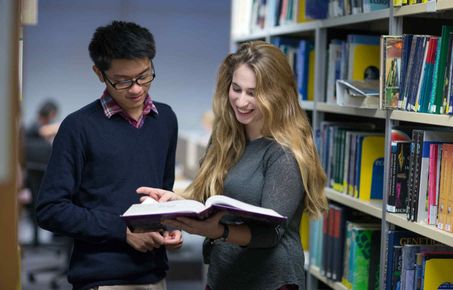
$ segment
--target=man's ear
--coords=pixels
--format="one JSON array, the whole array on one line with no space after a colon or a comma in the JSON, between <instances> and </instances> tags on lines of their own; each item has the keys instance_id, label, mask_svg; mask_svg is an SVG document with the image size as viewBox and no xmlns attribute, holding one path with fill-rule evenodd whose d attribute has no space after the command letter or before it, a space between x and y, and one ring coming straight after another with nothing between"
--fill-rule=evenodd
<instances>
[{"instance_id":1,"label":"man's ear","mask_svg":"<svg viewBox=\"0 0 453 290\"><path fill-rule=\"evenodd\" d=\"M96 67L98 66L93 65L92 68L95 73L98 77L101 82L105 82L103 75L100 69L98 68Z\"/></svg>"}]
</instances>

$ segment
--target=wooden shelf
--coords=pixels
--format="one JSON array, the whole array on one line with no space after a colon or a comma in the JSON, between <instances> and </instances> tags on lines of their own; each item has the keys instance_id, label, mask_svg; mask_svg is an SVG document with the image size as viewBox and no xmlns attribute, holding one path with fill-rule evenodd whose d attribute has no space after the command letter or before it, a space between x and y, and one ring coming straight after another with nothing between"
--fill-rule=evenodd
<instances>
[{"instance_id":1,"label":"wooden shelf","mask_svg":"<svg viewBox=\"0 0 453 290\"><path fill-rule=\"evenodd\" d=\"M447 10L453 10L453 1L449 0L437 0L437 2L436 7L438 11Z\"/></svg>"},{"instance_id":2,"label":"wooden shelf","mask_svg":"<svg viewBox=\"0 0 453 290\"><path fill-rule=\"evenodd\" d=\"M422 3L420 4L415 4L399 7L394 7L394 16L398 17L403 16L420 14L428 12L432 5L431 3L429 7L427 3Z\"/></svg>"},{"instance_id":3,"label":"wooden shelf","mask_svg":"<svg viewBox=\"0 0 453 290\"><path fill-rule=\"evenodd\" d=\"M387 19L389 16L389 8L383 9L371 12L351 15L339 17L335 17L326 19L321 22L321 27L324 28L343 26L353 24L365 22L369 22L374 20L378 20Z\"/></svg>"},{"instance_id":4,"label":"wooden shelf","mask_svg":"<svg viewBox=\"0 0 453 290\"><path fill-rule=\"evenodd\" d=\"M395 120L412 122L424 124L444 126L449 127L453 127L453 115L446 115L434 114L422 113L403 111L395 110L390 112L390 119Z\"/></svg>"},{"instance_id":5,"label":"wooden shelf","mask_svg":"<svg viewBox=\"0 0 453 290\"><path fill-rule=\"evenodd\" d=\"M314 266L310 266L309 268L309 272L319 280L323 282L323 283L327 285L331 288L337 290L348 290L348 288L346 286L339 282L332 281L326 278L325 276L321 275L321 273L318 267Z\"/></svg>"},{"instance_id":6,"label":"wooden shelf","mask_svg":"<svg viewBox=\"0 0 453 290\"><path fill-rule=\"evenodd\" d=\"M330 188L325 188L325 192L328 199L339 203L349 207L373 216L377 218L382 219L382 200L363 201L345 194L338 192Z\"/></svg>"},{"instance_id":7,"label":"wooden shelf","mask_svg":"<svg viewBox=\"0 0 453 290\"><path fill-rule=\"evenodd\" d=\"M442 243L453 247L453 234L437 229L434 225L430 225L419 223L407 221L405 214L386 213L386 221L390 223L401 227L407 229L411 231L430 238Z\"/></svg>"},{"instance_id":8,"label":"wooden shelf","mask_svg":"<svg viewBox=\"0 0 453 290\"><path fill-rule=\"evenodd\" d=\"M427 13L435 13L438 11L453 10L453 1L449 0L438 0L430 2L427 3L415 4L399 7L394 7L394 16L398 17L403 16L407 16L420 14Z\"/></svg>"},{"instance_id":9,"label":"wooden shelf","mask_svg":"<svg viewBox=\"0 0 453 290\"><path fill-rule=\"evenodd\" d=\"M386 113L384 110L374 109L357 108L353 107L339 106L337 104L333 104L322 102L317 102L315 105L317 111L331 113L350 115L357 116L369 117L382 119L386 119Z\"/></svg>"}]
</instances>

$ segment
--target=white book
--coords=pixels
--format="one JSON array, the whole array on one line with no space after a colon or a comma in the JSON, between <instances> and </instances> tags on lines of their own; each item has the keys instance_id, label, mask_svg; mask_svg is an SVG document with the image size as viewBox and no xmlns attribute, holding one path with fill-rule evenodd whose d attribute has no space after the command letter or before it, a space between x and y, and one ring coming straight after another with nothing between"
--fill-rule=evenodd
<instances>
[{"instance_id":1,"label":"white book","mask_svg":"<svg viewBox=\"0 0 453 290\"><path fill-rule=\"evenodd\" d=\"M171 219L175 219L179 217L185 217L203 220L208 218L217 212L224 211L229 215L236 216L244 220L254 220L266 223L277 224L284 222L287 218L283 216L271 209L253 205L222 195L216 195L208 198L204 204L194 200L178 200L159 203L150 203L146 202L139 204L133 204L121 217L126 223L129 228L132 232L140 232L155 231L165 229L165 226L161 224L161 220Z\"/></svg>"}]
</instances>

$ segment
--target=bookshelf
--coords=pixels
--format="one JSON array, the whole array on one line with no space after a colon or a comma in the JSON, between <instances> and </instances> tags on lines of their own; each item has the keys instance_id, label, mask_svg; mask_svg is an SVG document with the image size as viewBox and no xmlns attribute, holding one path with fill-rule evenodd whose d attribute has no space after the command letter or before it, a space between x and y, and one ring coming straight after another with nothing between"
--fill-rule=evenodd
<instances>
[{"instance_id":1,"label":"bookshelf","mask_svg":"<svg viewBox=\"0 0 453 290\"><path fill-rule=\"evenodd\" d=\"M316 107L318 112L332 113L336 114L356 116L376 118L379 119L386 119L386 112L382 110L374 109L366 109L350 107L343 107L333 104L322 102L317 102Z\"/></svg>"},{"instance_id":2,"label":"bookshelf","mask_svg":"<svg viewBox=\"0 0 453 290\"><path fill-rule=\"evenodd\" d=\"M325 284L329 286L331 288L335 290L347 290L348 288L341 283L337 282L334 282L328 279L322 275L319 268L315 266L310 266L309 269L309 273Z\"/></svg>"},{"instance_id":3,"label":"bookshelf","mask_svg":"<svg viewBox=\"0 0 453 290\"><path fill-rule=\"evenodd\" d=\"M366 118L384 123L386 148L384 166L384 187L383 200L373 200L369 202L365 202L336 191L330 188L326 188L326 195L330 200L368 214L381 220L381 268L380 285L383 285L386 243L385 235L388 230L397 226L433 239L453 247L453 234L439 230L435 226L414 222L407 221L405 214L397 214L387 213L384 209L387 202L386 186L389 182L388 175L388 170L390 162L390 136L391 128L401 122L410 124L415 128L426 125L430 125L453 128L453 116L421 113L393 110L367 109L348 107L341 107L336 104L326 103L327 61L328 57L327 53L328 41L335 37L337 33L393 34L412 33L426 34L428 30L429 33L440 35L440 24L452 24L453 6L453 0L431 0L430 2L399 7L392 7L365 13L330 18L294 24L271 27L267 23L263 30L237 35L233 30L230 36L231 42L230 46L233 50L242 42L259 39L270 42L273 37L280 36L295 36L313 40L316 54L315 61L315 97L313 102L305 101L301 102L302 107L311 112L312 125L315 133L322 121L327 120L341 119L345 116L359 120ZM347 289L342 283L334 282L321 275L319 268L309 264L308 269L307 289L317 289L319 280L333 289ZM427 19L426 25L413 25Z\"/></svg>"},{"instance_id":4,"label":"bookshelf","mask_svg":"<svg viewBox=\"0 0 453 290\"><path fill-rule=\"evenodd\" d=\"M390 223L401 227L417 233L435 240L439 242L453 247L453 234L440 230L433 226L421 223L417 223L408 221L405 214L400 214L386 213L386 221Z\"/></svg>"},{"instance_id":5,"label":"bookshelf","mask_svg":"<svg viewBox=\"0 0 453 290\"><path fill-rule=\"evenodd\" d=\"M336 191L331 188L326 188L325 192L328 199L357 210L375 217L381 219L382 217L382 201L380 200L363 201L345 194Z\"/></svg>"}]
</instances>

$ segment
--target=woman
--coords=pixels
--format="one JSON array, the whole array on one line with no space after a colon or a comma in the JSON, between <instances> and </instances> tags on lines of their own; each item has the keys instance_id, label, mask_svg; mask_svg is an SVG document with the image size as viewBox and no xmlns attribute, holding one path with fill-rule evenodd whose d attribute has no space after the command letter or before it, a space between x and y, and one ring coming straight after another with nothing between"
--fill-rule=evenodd
<instances>
[{"instance_id":1,"label":"woman","mask_svg":"<svg viewBox=\"0 0 453 290\"><path fill-rule=\"evenodd\" d=\"M181 218L176 221L166 221L166 224L189 232L207 237L204 247L205 260L209 262L208 282L207 289L260 289L305 289L303 251L298 230L304 209L312 216L318 216L327 208L327 201L323 191L326 179L318 158L307 116L299 104L297 90L292 71L284 54L277 47L261 41L242 44L237 52L228 55L220 66L213 103L213 110L215 116L211 138L197 176L185 192L184 197L203 201L211 195L222 194L252 204L272 209L289 218L284 226L272 226L249 222L239 223L230 217L219 214L205 221ZM136 192L148 195L160 201L173 200L183 198L174 193L154 188L141 187Z\"/></svg>"}]
</instances>

